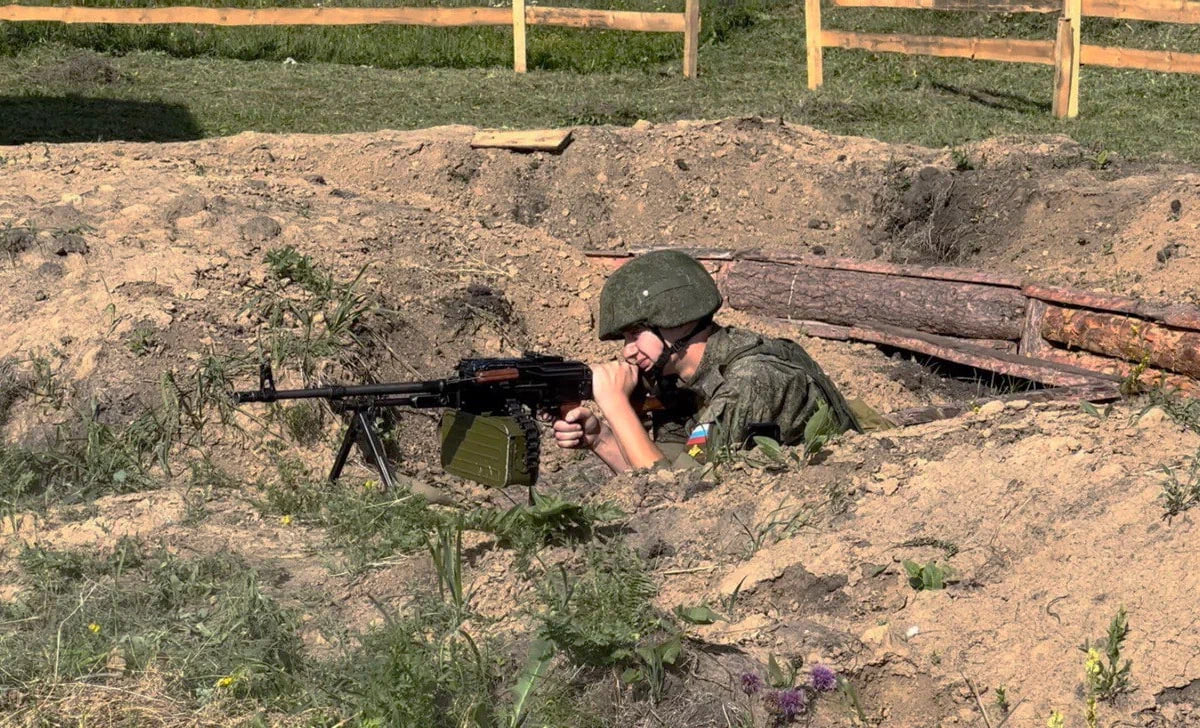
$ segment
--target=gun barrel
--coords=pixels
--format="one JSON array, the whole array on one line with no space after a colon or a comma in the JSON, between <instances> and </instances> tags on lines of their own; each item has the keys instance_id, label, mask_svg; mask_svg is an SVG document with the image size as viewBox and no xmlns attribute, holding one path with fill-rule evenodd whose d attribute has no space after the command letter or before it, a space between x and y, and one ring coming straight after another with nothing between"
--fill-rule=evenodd
<instances>
[{"instance_id":1,"label":"gun barrel","mask_svg":"<svg viewBox=\"0 0 1200 728\"><path fill-rule=\"evenodd\" d=\"M283 390L265 389L235 392L235 399L237 403L272 402L281 400L319 398L337 400L377 396L400 395L437 395L445 392L452 380L441 379L418 382L372 384L364 385L339 385L317 388Z\"/></svg>"}]
</instances>

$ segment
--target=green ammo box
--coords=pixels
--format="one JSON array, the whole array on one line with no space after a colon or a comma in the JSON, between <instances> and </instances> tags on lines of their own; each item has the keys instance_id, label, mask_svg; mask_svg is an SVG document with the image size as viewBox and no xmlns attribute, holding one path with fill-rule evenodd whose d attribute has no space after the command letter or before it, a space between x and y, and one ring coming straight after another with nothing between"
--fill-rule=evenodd
<instances>
[{"instance_id":1,"label":"green ammo box","mask_svg":"<svg viewBox=\"0 0 1200 728\"><path fill-rule=\"evenodd\" d=\"M503 487L513 485L532 485L532 476L526 462L527 438L521 425L513 416L477 415L457 410L447 410L442 418L440 428L441 464L444 471L491 487Z\"/></svg>"}]
</instances>

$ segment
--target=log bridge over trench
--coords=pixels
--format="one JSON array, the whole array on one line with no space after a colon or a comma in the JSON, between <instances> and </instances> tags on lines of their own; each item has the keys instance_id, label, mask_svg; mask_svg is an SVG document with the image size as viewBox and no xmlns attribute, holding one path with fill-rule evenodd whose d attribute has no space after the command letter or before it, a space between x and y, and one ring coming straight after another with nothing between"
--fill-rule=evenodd
<instances>
[{"instance_id":1,"label":"log bridge over trench","mask_svg":"<svg viewBox=\"0 0 1200 728\"><path fill-rule=\"evenodd\" d=\"M958 364L1029 380L1048 387L1007 397L1031 400L1076 399L1096 402L1118 399L1133 386L1160 386L1193 396L1200 394L1200 308L1189 305L1154 305L1138 299L1076 289L1047 286L996 273L955 267L927 267L838 258L760 254L709 249L684 249L710 269L731 309L794 323L800 332L816 337L867 342L923 354ZM922 408L889 415L900 424L912 424L962 413L966 405ZM588 251L593 262L611 270L651 248L629 251Z\"/></svg>"}]
</instances>

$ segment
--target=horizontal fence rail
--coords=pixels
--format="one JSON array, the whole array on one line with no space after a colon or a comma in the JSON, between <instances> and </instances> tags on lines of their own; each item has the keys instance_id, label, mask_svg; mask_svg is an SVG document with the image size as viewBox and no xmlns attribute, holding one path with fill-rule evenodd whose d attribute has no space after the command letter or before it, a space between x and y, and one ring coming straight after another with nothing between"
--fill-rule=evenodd
<instances>
[{"instance_id":1,"label":"horizontal fence rail","mask_svg":"<svg viewBox=\"0 0 1200 728\"><path fill-rule=\"evenodd\" d=\"M514 71L526 71L525 26L534 25L589 29L676 33L684 34L683 72L688 78L696 76L698 39L700 27L699 0L685 0L685 9L682 13L526 6L524 0L513 0L513 7L464 7L452 8L406 7L229 8L183 6L136 8L10 5L0 6L0 21L126 24L192 24L231 27L239 26L348 25L408 25L438 27L512 26L514 30Z\"/></svg>"},{"instance_id":2,"label":"horizontal fence rail","mask_svg":"<svg viewBox=\"0 0 1200 728\"><path fill-rule=\"evenodd\" d=\"M837 7L911 9L953 11L1058 14L1055 40L988 39L856 32L821 28L821 0L805 0L809 88L815 89L823 84L823 48L832 48L1047 65L1054 67L1053 113L1060 118L1072 118L1078 115L1079 69L1081 64L1128 69L1200 74L1200 54L1166 51L1118 48L1082 44L1080 36L1081 18L1087 16L1143 21L1200 24L1200 0L960 0L830 0Z\"/></svg>"}]
</instances>

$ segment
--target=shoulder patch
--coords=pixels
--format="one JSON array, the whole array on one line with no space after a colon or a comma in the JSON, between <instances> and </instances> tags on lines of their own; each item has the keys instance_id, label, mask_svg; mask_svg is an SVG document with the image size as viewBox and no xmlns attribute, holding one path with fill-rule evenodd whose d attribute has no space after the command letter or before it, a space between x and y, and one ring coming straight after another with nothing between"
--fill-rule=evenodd
<instances>
[{"instance_id":1,"label":"shoulder patch","mask_svg":"<svg viewBox=\"0 0 1200 728\"><path fill-rule=\"evenodd\" d=\"M686 450L687 454L702 463L706 460L707 446L708 439L713 423L702 423L693 429L686 442Z\"/></svg>"}]
</instances>

